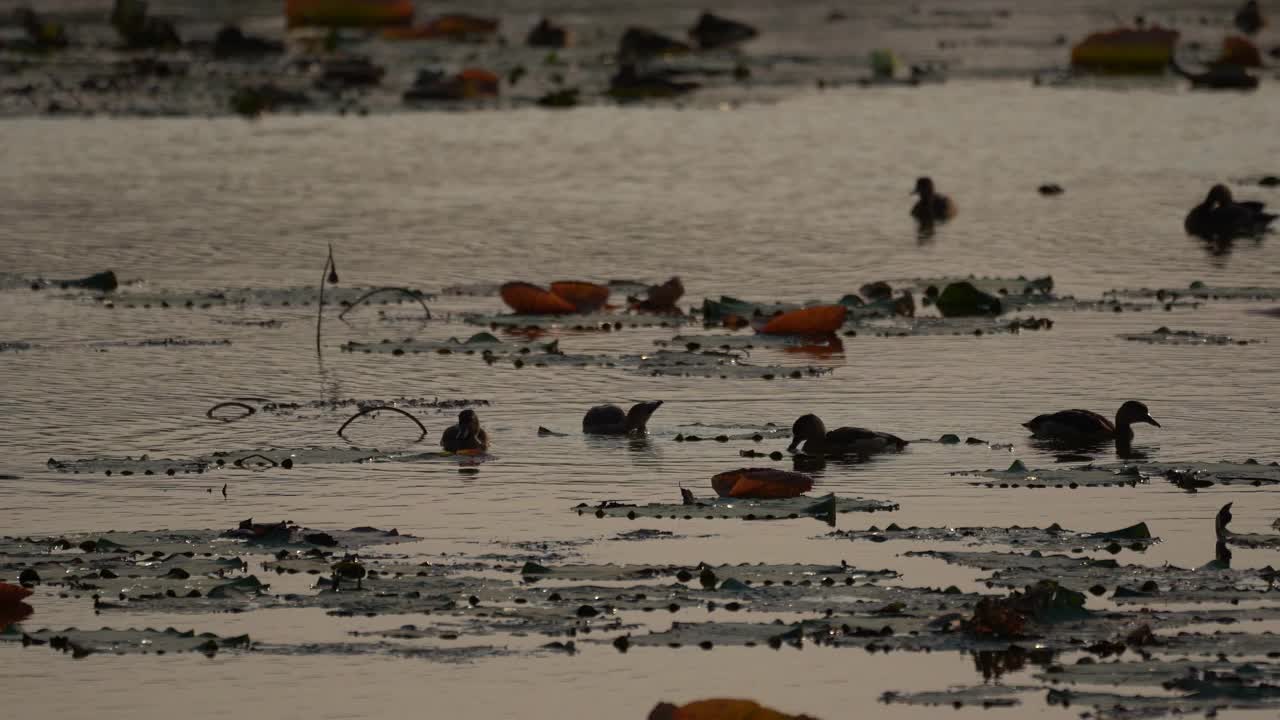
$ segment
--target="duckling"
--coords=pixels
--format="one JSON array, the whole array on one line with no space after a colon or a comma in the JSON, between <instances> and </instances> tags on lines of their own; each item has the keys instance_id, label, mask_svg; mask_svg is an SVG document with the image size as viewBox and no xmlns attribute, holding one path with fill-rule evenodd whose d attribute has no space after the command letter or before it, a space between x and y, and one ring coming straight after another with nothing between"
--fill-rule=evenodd
<instances>
[{"instance_id":1,"label":"duckling","mask_svg":"<svg viewBox=\"0 0 1280 720\"><path fill-rule=\"evenodd\" d=\"M857 427L841 427L828 432L822 420L814 414L807 414L794 421L792 429L792 441L788 447L788 452L795 452L803 445L803 454L814 456L866 455L882 452L901 452L909 443L905 440L893 435Z\"/></svg>"},{"instance_id":2,"label":"duckling","mask_svg":"<svg viewBox=\"0 0 1280 720\"><path fill-rule=\"evenodd\" d=\"M1235 202L1230 190L1224 184L1216 184L1210 190L1204 201L1190 211L1184 221L1184 229L1189 234L1209 240L1229 240L1246 236L1257 236L1267 231L1269 225L1278 215L1266 212L1264 203L1253 201Z\"/></svg>"},{"instance_id":3,"label":"duckling","mask_svg":"<svg viewBox=\"0 0 1280 720\"><path fill-rule=\"evenodd\" d=\"M956 207L952 200L947 196L937 193L932 179L928 177L919 177L916 182L915 188L911 193L920 196L911 210L912 216L922 224L931 224L950 220L956 213Z\"/></svg>"},{"instance_id":4,"label":"duckling","mask_svg":"<svg viewBox=\"0 0 1280 720\"><path fill-rule=\"evenodd\" d=\"M340 591L342 579L357 581L356 590L362 590L362 579L367 576L367 571L359 561L357 555L345 555L343 559L330 567L333 573L331 580L332 588L336 591Z\"/></svg>"},{"instance_id":5,"label":"duckling","mask_svg":"<svg viewBox=\"0 0 1280 720\"><path fill-rule=\"evenodd\" d=\"M585 415L583 421L583 432L589 434L613 435L642 434L647 433L646 424L648 419L665 401L640 402L634 405L625 414L620 407L610 404L593 407Z\"/></svg>"},{"instance_id":6,"label":"duckling","mask_svg":"<svg viewBox=\"0 0 1280 720\"><path fill-rule=\"evenodd\" d=\"M1134 436L1132 424L1144 422L1161 428L1161 424L1152 418L1146 405L1138 401L1131 400L1125 402L1117 411L1114 423L1101 415L1087 410L1075 409L1040 415L1023 424L1036 438L1068 444L1088 444L1113 439L1122 450L1128 448Z\"/></svg>"},{"instance_id":7,"label":"duckling","mask_svg":"<svg viewBox=\"0 0 1280 720\"><path fill-rule=\"evenodd\" d=\"M472 409L465 409L459 413L457 424L449 427L444 432L441 439L441 445L447 452L457 452L465 450L474 450L487 451L489 445L487 434L480 424L477 414Z\"/></svg>"}]
</instances>

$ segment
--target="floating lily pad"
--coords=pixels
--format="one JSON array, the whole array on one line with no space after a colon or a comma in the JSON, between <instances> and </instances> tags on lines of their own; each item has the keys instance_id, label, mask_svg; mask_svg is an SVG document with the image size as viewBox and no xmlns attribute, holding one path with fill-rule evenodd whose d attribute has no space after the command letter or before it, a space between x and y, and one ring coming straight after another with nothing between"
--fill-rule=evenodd
<instances>
[{"instance_id":1,"label":"floating lily pad","mask_svg":"<svg viewBox=\"0 0 1280 720\"><path fill-rule=\"evenodd\" d=\"M1073 468L1029 469L1020 461L1015 461L1005 470L977 470L952 472L952 476L970 476L985 477L989 480L973 482L969 484L989 487L1012 488L1026 487L1031 488L1130 487L1147 482L1147 476L1134 466L1109 467L1089 465Z\"/></svg>"},{"instance_id":2,"label":"floating lily pad","mask_svg":"<svg viewBox=\"0 0 1280 720\"><path fill-rule=\"evenodd\" d=\"M1280 665L1261 662L1236 663L1219 661L1167 660L1138 660L1126 662L1119 661L1088 663L1073 663L1056 666L1035 676L1039 680L1055 683L1071 683L1075 684L1160 686L1170 683L1175 684L1180 681L1195 680L1210 673L1221 678L1234 676L1246 682L1259 682L1280 683Z\"/></svg>"},{"instance_id":3,"label":"floating lily pad","mask_svg":"<svg viewBox=\"0 0 1280 720\"><path fill-rule=\"evenodd\" d=\"M949 335L978 336L1011 333L1034 330L1045 330L1053 328L1053 321L1046 318L1026 317L943 317L922 316L911 318L897 318L880 321L866 320L847 325L859 333L887 337L933 336Z\"/></svg>"},{"instance_id":4,"label":"floating lily pad","mask_svg":"<svg viewBox=\"0 0 1280 720\"><path fill-rule=\"evenodd\" d=\"M1280 463L1261 463L1255 460L1247 460L1243 462L1220 461L1216 462L1185 462L1181 463L1159 462L1138 462L1138 468L1144 473L1154 476L1161 476L1177 485L1193 487L1215 484L1260 486L1280 483Z\"/></svg>"},{"instance_id":5,"label":"floating lily pad","mask_svg":"<svg viewBox=\"0 0 1280 720\"><path fill-rule=\"evenodd\" d=\"M465 314L461 317L468 323L493 328L524 329L559 329L577 331L612 331L627 328L654 327L680 327L688 324L691 319L682 315L662 315L639 313L586 313L559 315L529 315L507 314L495 315Z\"/></svg>"},{"instance_id":6,"label":"floating lily pad","mask_svg":"<svg viewBox=\"0 0 1280 720\"><path fill-rule=\"evenodd\" d=\"M833 352L840 352L843 348L835 337L817 338L785 335L742 333L744 334L698 335L678 335L669 340L656 341L658 345L670 347L682 347L691 353L703 349L734 350L765 348L783 349L788 348L829 349Z\"/></svg>"},{"instance_id":7,"label":"floating lily pad","mask_svg":"<svg viewBox=\"0 0 1280 720\"><path fill-rule=\"evenodd\" d=\"M1207 566L1197 569L1184 569L1169 565L1158 567L1119 564L1115 560L1040 554L1037 550L1027 554L971 551L935 551L908 552L909 556L932 557L952 563L993 571L989 583L1006 587L1022 588L1049 576L1072 590L1083 591L1097 587L1112 591L1111 599L1119 604L1155 603L1231 602L1248 599L1280 601L1280 589L1276 589L1266 570L1237 570Z\"/></svg>"},{"instance_id":8,"label":"floating lily pad","mask_svg":"<svg viewBox=\"0 0 1280 720\"><path fill-rule=\"evenodd\" d=\"M1167 327L1161 327L1151 333L1123 334L1118 337L1126 340L1153 344L1176 345L1243 345L1254 344L1260 341L1236 338L1226 335L1209 334L1190 330L1172 330Z\"/></svg>"},{"instance_id":9,"label":"floating lily pad","mask_svg":"<svg viewBox=\"0 0 1280 720\"><path fill-rule=\"evenodd\" d=\"M873 526L866 530L846 530L833 532L827 537L878 542L898 540L937 542L963 542L969 545L1006 545L1017 548L1032 548L1043 551L1075 551L1092 550L1114 546L1117 551L1122 548L1142 551L1159 539L1152 537L1145 523L1110 532L1079 532L1064 529L1055 524L1043 529L1031 527L918 527L902 528L893 523L882 530Z\"/></svg>"},{"instance_id":10,"label":"floating lily pad","mask_svg":"<svg viewBox=\"0 0 1280 720\"><path fill-rule=\"evenodd\" d=\"M1094 707L1101 718L1112 720L1137 720L1174 714L1179 715L1203 714L1210 717L1223 709L1260 709L1280 707L1280 687L1262 684L1254 685L1236 683L1224 678L1221 682L1214 680L1205 680L1197 682L1184 682L1179 689L1192 691L1184 696L1146 696L1058 689L1049 689L1047 703L1067 707Z\"/></svg>"},{"instance_id":11,"label":"floating lily pad","mask_svg":"<svg viewBox=\"0 0 1280 720\"><path fill-rule=\"evenodd\" d=\"M44 646L81 658L95 653L114 654L157 654L195 652L212 655L224 649L246 650L250 645L249 635L224 637L209 633L196 634L192 631L183 632L171 628L163 631L149 629L137 630L115 630L111 629L87 630L70 628L63 630L44 629L23 633L20 639L24 646Z\"/></svg>"},{"instance_id":12,"label":"floating lily pad","mask_svg":"<svg viewBox=\"0 0 1280 720\"><path fill-rule=\"evenodd\" d=\"M744 585L760 583L771 585L778 583L807 585L817 583L830 585L836 582L845 584L846 580L865 581L896 578L898 573L886 570L867 571L846 565L760 564L677 566L590 564L572 564L547 567L532 563L527 563L520 571L526 582L546 579L603 581L668 580L672 579L701 586L707 589L715 589L721 581L732 579Z\"/></svg>"},{"instance_id":13,"label":"floating lily pad","mask_svg":"<svg viewBox=\"0 0 1280 720\"><path fill-rule=\"evenodd\" d=\"M554 343L537 346L521 343L508 343L487 332L480 332L464 340L453 337L443 340L420 340L411 338L399 341L384 340L377 343L348 342L340 347L345 352L375 353L388 353L397 355L426 353L445 354L505 354L535 351L545 351L555 347Z\"/></svg>"},{"instance_id":14,"label":"floating lily pad","mask_svg":"<svg viewBox=\"0 0 1280 720\"><path fill-rule=\"evenodd\" d=\"M1204 300L1265 300L1272 301L1280 299L1280 288L1211 286L1196 281L1187 288L1172 288L1154 289L1150 288L1110 290L1104 297L1113 298L1133 297L1140 298L1154 298L1162 302L1177 300L1181 298L1194 298Z\"/></svg>"},{"instance_id":15,"label":"floating lily pad","mask_svg":"<svg viewBox=\"0 0 1280 720\"><path fill-rule=\"evenodd\" d=\"M29 343L21 341L0 341L0 352L10 352L27 351L36 347Z\"/></svg>"},{"instance_id":16,"label":"floating lily pad","mask_svg":"<svg viewBox=\"0 0 1280 720\"><path fill-rule=\"evenodd\" d=\"M47 463L48 467L59 472L74 473L103 473L107 475L172 475L236 469L255 471L275 468L290 469L297 465L363 463L368 462L424 462L436 460L455 460L461 456L439 451L416 452L410 451L389 452L372 449L333 447L326 448L313 447L309 448L265 448L249 450L222 451L187 459L154 459L147 455L136 458L92 458L62 461L51 458ZM467 462L473 462L478 458L467 455Z\"/></svg>"},{"instance_id":17,"label":"floating lily pad","mask_svg":"<svg viewBox=\"0 0 1280 720\"><path fill-rule=\"evenodd\" d=\"M259 306L268 307L313 306L319 301L319 290L313 287L294 288L242 288L200 292L179 291L169 292L134 292L116 293L96 298L102 306L130 308L196 308L203 309L232 306ZM325 288L325 304L331 306L349 306L380 288L373 287L330 287ZM389 293L378 295L375 303L385 305L431 299L432 295L419 290L409 289L413 296Z\"/></svg>"},{"instance_id":18,"label":"floating lily pad","mask_svg":"<svg viewBox=\"0 0 1280 720\"><path fill-rule=\"evenodd\" d=\"M833 521L833 516L838 513L892 511L898 509L898 504L890 501L859 498L845 498L829 495L820 498L802 497L769 500L722 498L697 499L691 504L676 504L658 503L636 505L608 502L595 506L582 504L573 508L579 515L590 514L603 517L695 519L730 518L750 520L776 520L808 517Z\"/></svg>"},{"instance_id":19,"label":"floating lily pad","mask_svg":"<svg viewBox=\"0 0 1280 720\"><path fill-rule=\"evenodd\" d=\"M1024 276L1008 277L981 277L970 275L968 276L944 276L929 278L917 278L893 282L897 286L907 286L926 295L930 286L940 291L948 285L959 282L968 282L981 291L995 295L1050 295L1054 288L1053 276L1030 278Z\"/></svg>"},{"instance_id":20,"label":"floating lily pad","mask_svg":"<svg viewBox=\"0 0 1280 720\"><path fill-rule=\"evenodd\" d=\"M880 701L886 704L897 704L927 706L976 707L990 708L997 707L1013 707L1021 704L1019 696L1039 689L1034 687L1007 686L1001 685L982 685L942 691L933 691L905 693L891 691L881 694Z\"/></svg>"},{"instance_id":21,"label":"floating lily pad","mask_svg":"<svg viewBox=\"0 0 1280 720\"><path fill-rule=\"evenodd\" d=\"M233 399L244 402L262 403L257 406L260 412L269 413L281 413L303 411L347 411L389 406L404 409L416 409L442 411L458 410L470 407L482 407L491 405L490 401L481 399L447 399L418 397L414 398L400 397L385 399L349 399L310 401L301 403L275 402L265 398L246 398L242 397Z\"/></svg>"}]
</instances>

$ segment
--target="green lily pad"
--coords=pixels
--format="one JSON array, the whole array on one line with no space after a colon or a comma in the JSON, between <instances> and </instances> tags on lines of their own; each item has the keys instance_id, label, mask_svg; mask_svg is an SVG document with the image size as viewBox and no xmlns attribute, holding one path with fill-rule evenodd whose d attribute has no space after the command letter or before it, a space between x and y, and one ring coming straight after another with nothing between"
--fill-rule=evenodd
<instances>
[{"instance_id":1,"label":"green lily pad","mask_svg":"<svg viewBox=\"0 0 1280 720\"><path fill-rule=\"evenodd\" d=\"M832 532L827 537L878 542L897 540L937 542L963 542L968 545L1006 545L1016 548L1031 548L1043 551L1075 551L1094 550L1112 546L1142 551L1159 539L1152 537L1146 523L1139 524L1111 532L1079 532L1064 529L1055 524L1043 529L1031 527L916 527L902 528L893 523L882 530L874 526L866 530L845 530Z\"/></svg>"},{"instance_id":2,"label":"green lily pad","mask_svg":"<svg viewBox=\"0 0 1280 720\"><path fill-rule=\"evenodd\" d=\"M991 488L1065 488L1092 487L1131 487L1148 482L1148 478L1138 467L1123 465L1115 467L1087 465L1073 468L1028 469L1024 463L1016 459L1006 470L976 470L951 472L952 476L974 476L988 478L988 480L973 482L969 484Z\"/></svg>"},{"instance_id":3,"label":"green lily pad","mask_svg":"<svg viewBox=\"0 0 1280 720\"><path fill-rule=\"evenodd\" d=\"M250 647L249 636L222 637L211 633L197 634L193 631L180 631L170 628L165 630L141 629L115 630L108 628L97 630L84 630L68 628L63 630L42 629L23 633L20 640L24 646L43 646L82 658L95 653L122 655L127 654L158 654L196 652L211 656L222 650L244 650Z\"/></svg>"},{"instance_id":4,"label":"green lily pad","mask_svg":"<svg viewBox=\"0 0 1280 720\"><path fill-rule=\"evenodd\" d=\"M1151 344L1174 345L1196 345L1200 346L1213 345L1246 345L1260 342L1256 340L1235 338L1227 335L1210 334L1189 330L1172 330L1163 326L1150 333L1122 334L1118 336L1126 340Z\"/></svg>"},{"instance_id":5,"label":"green lily pad","mask_svg":"<svg viewBox=\"0 0 1280 720\"><path fill-rule=\"evenodd\" d=\"M192 292L187 291L119 292L95 298L101 306L131 308L173 308L204 309L238 306L286 307L313 306L319 301L319 290L314 287L292 288L236 288L212 291ZM379 289L375 287L358 287L330 286L325 289L325 304L329 306L349 306L368 294ZM375 303L385 305L417 301L405 294L379 294ZM424 300L434 298L429 293L410 289L411 293Z\"/></svg>"},{"instance_id":6,"label":"green lily pad","mask_svg":"<svg viewBox=\"0 0 1280 720\"><path fill-rule=\"evenodd\" d=\"M880 701L886 704L896 704L926 706L974 707L991 708L1014 707L1022 704L1018 696L1040 689L1033 687L994 685L983 685L942 691L904 692L887 691L881 695Z\"/></svg>"},{"instance_id":7,"label":"green lily pad","mask_svg":"<svg viewBox=\"0 0 1280 720\"><path fill-rule=\"evenodd\" d=\"M859 498L842 498L832 494L821 498L801 497L769 500L724 498L696 499L693 504L654 503L643 505L632 505L613 502L606 502L596 506L581 504L572 509L579 514L593 514L600 517L695 519L731 518L750 520L776 520L809 517L826 520L839 513L889 511L898 510L898 504L890 501Z\"/></svg>"}]
</instances>

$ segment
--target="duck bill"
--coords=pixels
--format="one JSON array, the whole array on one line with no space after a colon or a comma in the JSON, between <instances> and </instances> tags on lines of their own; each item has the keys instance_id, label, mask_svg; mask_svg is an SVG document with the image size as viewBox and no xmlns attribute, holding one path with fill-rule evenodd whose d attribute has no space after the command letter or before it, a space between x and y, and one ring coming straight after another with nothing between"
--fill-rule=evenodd
<instances>
[{"instance_id":1,"label":"duck bill","mask_svg":"<svg viewBox=\"0 0 1280 720\"><path fill-rule=\"evenodd\" d=\"M788 445L787 450L789 452L794 453L803 441L799 439L795 439Z\"/></svg>"},{"instance_id":2,"label":"duck bill","mask_svg":"<svg viewBox=\"0 0 1280 720\"><path fill-rule=\"evenodd\" d=\"M1149 415L1143 418L1143 421L1157 427L1162 427L1161 424Z\"/></svg>"}]
</instances>

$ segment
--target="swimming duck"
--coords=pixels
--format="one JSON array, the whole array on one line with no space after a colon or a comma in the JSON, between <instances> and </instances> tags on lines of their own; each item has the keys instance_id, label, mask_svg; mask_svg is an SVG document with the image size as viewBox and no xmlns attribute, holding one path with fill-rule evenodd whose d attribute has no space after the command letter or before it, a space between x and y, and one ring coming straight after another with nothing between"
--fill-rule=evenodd
<instances>
[{"instance_id":1,"label":"swimming duck","mask_svg":"<svg viewBox=\"0 0 1280 720\"><path fill-rule=\"evenodd\" d=\"M822 420L814 414L806 414L797 419L792 426L792 440L787 451L794 452L803 444L802 453L815 456L865 455L882 452L901 451L910 443L898 437L890 434L856 427L841 427L828 432Z\"/></svg>"},{"instance_id":2,"label":"swimming duck","mask_svg":"<svg viewBox=\"0 0 1280 720\"><path fill-rule=\"evenodd\" d=\"M919 177L912 193L920 197L910 211L912 215L919 223L928 225L938 222L944 222L954 217L956 210L955 205L949 197L936 192L932 179L928 177Z\"/></svg>"},{"instance_id":3,"label":"swimming duck","mask_svg":"<svg viewBox=\"0 0 1280 720\"><path fill-rule=\"evenodd\" d=\"M583 419L583 432L590 434L612 435L641 434L645 433L647 420L665 401L640 402L634 405L625 413L620 407L610 404L597 406L588 410Z\"/></svg>"},{"instance_id":4,"label":"swimming duck","mask_svg":"<svg viewBox=\"0 0 1280 720\"><path fill-rule=\"evenodd\" d=\"M1040 415L1023 425L1029 429L1036 438L1067 443L1080 443L1087 444L1114 439L1122 449L1130 444L1134 436L1131 426L1136 423L1148 423L1157 427L1162 427L1149 413L1147 406L1141 402L1131 400L1125 402L1117 411L1114 423L1101 415L1087 410L1075 409Z\"/></svg>"},{"instance_id":5,"label":"swimming duck","mask_svg":"<svg viewBox=\"0 0 1280 720\"><path fill-rule=\"evenodd\" d=\"M1184 227L1187 233L1209 240L1228 240L1244 236L1256 236L1265 232L1277 215L1265 212L1265 204L1260 202L1235 202L1231 192L1225 185L1217 184L1212 187L1204 201L1191 210L1185 218Z\"/></svg>"},{"instance_id":6,"label":"swimming duck","mask_svg":"<svg viewBox=\"0 0 1280 720\"><path fill-rule=\"evenodd\" d=\"M1257 0L1248 0L1237 12L1234 17L1234 23L1237 28L1246 34L1251 35L1255 34L1266 24L1264 19L1261 14Z\"/></svg>"},{"instance_id":7,"label":"swimming duck","mask_svg":"<svg viewBox=\"0 0 1280 720\"><path fill-rule=\"evenodd\" d=\"M446 429L441 437L441 445L447 452L457 452L467 450L474 450L487 451L489 445L486 431L480 425L479 419L474 410L465 409L458 415L458 423Z\"/></svg>"}]
</instances>

